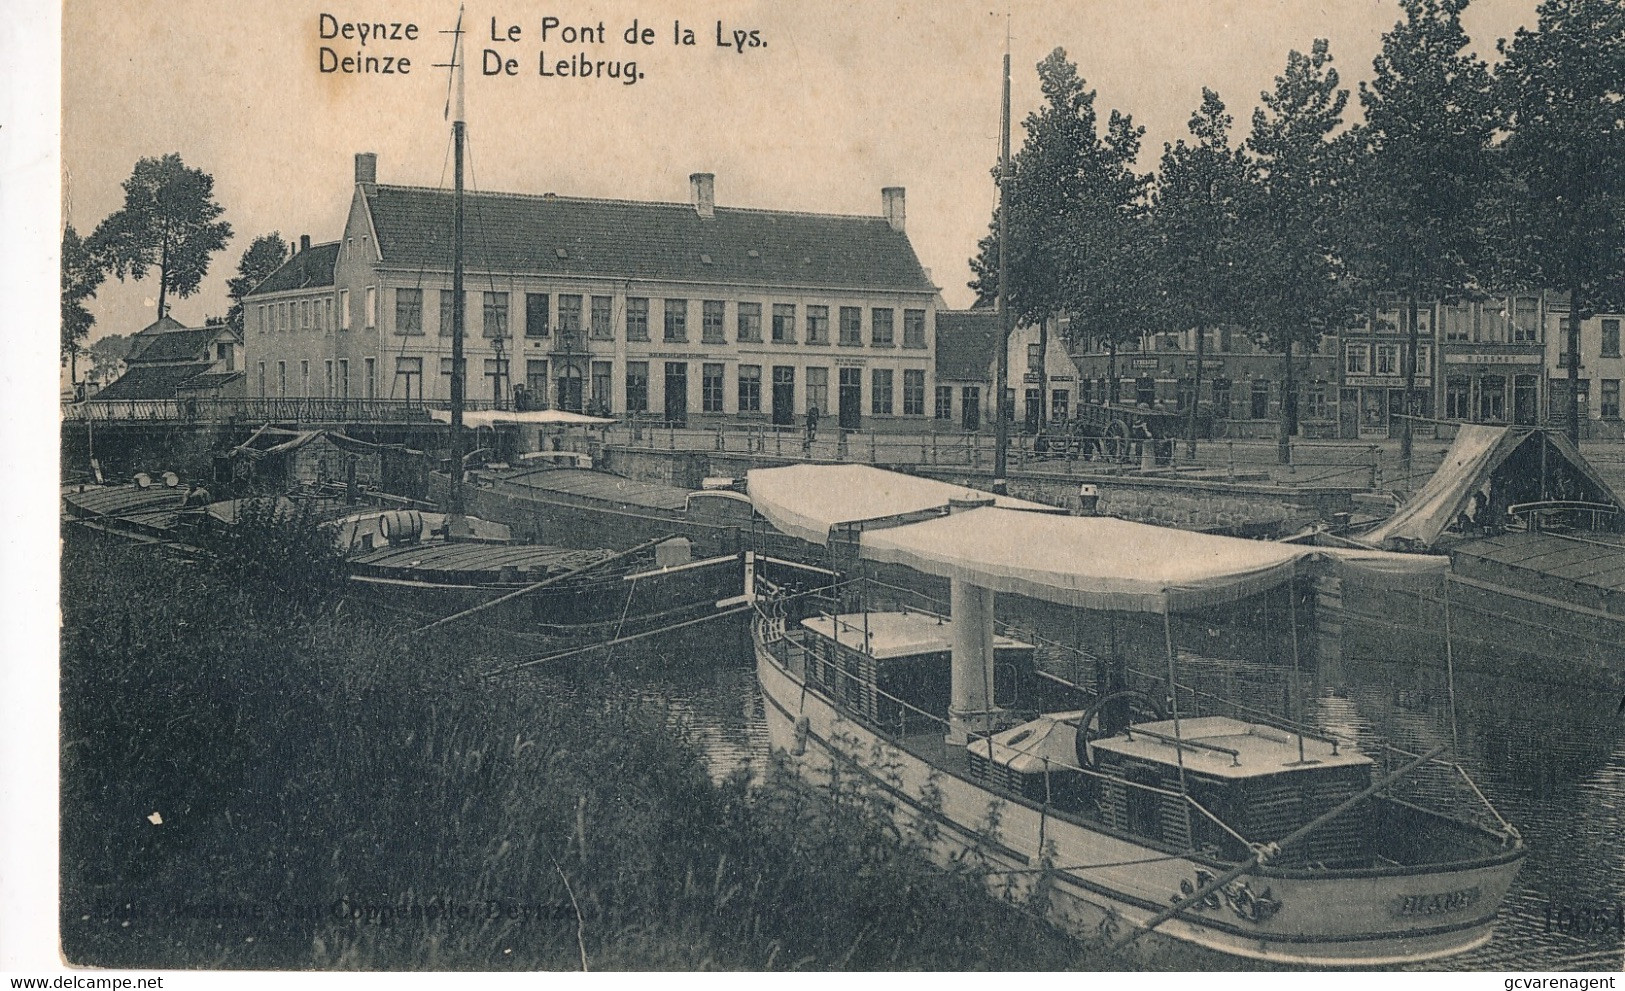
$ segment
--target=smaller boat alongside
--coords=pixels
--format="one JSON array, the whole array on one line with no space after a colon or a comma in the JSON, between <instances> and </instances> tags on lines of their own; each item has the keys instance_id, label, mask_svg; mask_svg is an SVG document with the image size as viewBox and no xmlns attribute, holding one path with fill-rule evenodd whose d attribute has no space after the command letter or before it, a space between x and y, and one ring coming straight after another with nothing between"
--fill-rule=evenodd
<instances>
[{"instance_id":1,"label":"smaller boat alongside","mask_svg":"<svg viewBox=\"0 0 1625 991\"><path fill-rule=\"evenodd\" d=\"M333 522L335 538L346 551L350 586L359 597L436 622L479 612L481 622L514 634L608 640L706 616L740 595L744 582L742 558L737 553L696 560L687 539L675 536L648 541L624 551L566 548L515 541L506 526L473 517L399 509L355 512Z\"/></svg>"},{"instance_id":2,"label":"smaller boat alongside","mask_svg":"<svg viewBox=\"0 0 1625 991\"><path fill-rule=\"evenodd\" d=\"M128 483L116 484L77 483L63 486L61 492L63 522L137 542L161 544L174 542L182 536L178 528L184 511L208 501L208 493L184 484L174 472L167 472L155 479L144 473L138 474Z\"/></svg>"},{"instance_id":3,"label":"smaller boat alongside","mask_svg":"<svg viewBox=\"0 0 1625 991\"><path fill-rule=\"evenodd\" d=\"M1625 503L1563 433L1536 428L1463 425L1436 473L1388 518L1368 528L1315 538L1374 548L1449 555L1453 567L1440 589L1421 595L1354 575L1334 590L1347 628L1359 632L1369 624L1405 626L1417 636L1434 637L1446 630L1457 631L1454 660L1458 670L1618 695L1625 685Z\"/></svg>"}]
</instances>

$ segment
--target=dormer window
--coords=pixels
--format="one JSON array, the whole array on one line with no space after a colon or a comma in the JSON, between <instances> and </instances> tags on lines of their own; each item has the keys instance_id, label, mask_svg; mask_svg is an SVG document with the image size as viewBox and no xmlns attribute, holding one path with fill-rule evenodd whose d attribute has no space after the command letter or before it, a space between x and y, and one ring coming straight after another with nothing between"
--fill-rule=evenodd
<instances>
[{"instance_id":1,"label":"dormer window","mask_svg":"<svg viewBox=\"0 0 1625 991\"><path fill-rule=\"evenodd\" d=\"M556 256L560 259L567 259L569 256L566 248L562 247L558 247L556 250Z\"/></svg>"}]
</instances>

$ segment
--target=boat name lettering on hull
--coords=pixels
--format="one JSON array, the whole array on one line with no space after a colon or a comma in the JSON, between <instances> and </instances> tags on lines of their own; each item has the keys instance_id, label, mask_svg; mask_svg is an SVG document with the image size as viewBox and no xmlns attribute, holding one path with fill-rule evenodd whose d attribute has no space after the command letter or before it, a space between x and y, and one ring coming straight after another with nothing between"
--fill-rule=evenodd
<instances>
[{"instance_id":1,"label":"boat name lettering on hull","mask_svg":"<svg viewBox=\"0 0 1625 991\"><path fill-rule=\"evenodd\" d=\"M1453 913L1467 909L1478 901L1481 893L1479 887L1475 886L1470 888L1441 893L1403 896L1399 901L1396 911L1397 917L1428 917Z\"/></svg>"}]
</instances>

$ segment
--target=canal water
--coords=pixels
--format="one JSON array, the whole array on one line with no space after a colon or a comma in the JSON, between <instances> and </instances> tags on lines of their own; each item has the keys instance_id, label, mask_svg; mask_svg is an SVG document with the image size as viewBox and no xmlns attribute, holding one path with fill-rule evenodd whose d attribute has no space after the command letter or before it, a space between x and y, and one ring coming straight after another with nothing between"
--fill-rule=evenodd
<instances>
[{"instance_id":1,"label":"canal water","mask_svg":"<svg viewBox=\"0 0 1625 991\"><path fill-rule=\"evenodd\" d=\"M1318 638L1306 639L1297 661L1276 657L1266 662L1222 655L1211 644L1231 642L1212 629L1203 653L1180 650L1180 682L1212 695L1318 724L1380 759L1386 744L1419 754L1444 742L1499 814L1521 831L1529 852L1491 942L1473 953L1427 964L1425 969L1480 970L1619 970L1625 967L1625 935L1621 931L1625 878L1625 719L1618 695L1463 672L1447 676L1442 638L1419 637L1413 629L1370 623L1340 625L1323 614ZM759 768L769 755L762 700L755 681L742 628L625 647L608 670L625 697L662 704L688 731L718 779L739 766ZM1491 823L1495 820L1462 777L1444 771L1411 784L1413 797L1445 798ZM1508 645L1505 660L1535 671L1544 659Z\"/></svg>"}]
</instances>

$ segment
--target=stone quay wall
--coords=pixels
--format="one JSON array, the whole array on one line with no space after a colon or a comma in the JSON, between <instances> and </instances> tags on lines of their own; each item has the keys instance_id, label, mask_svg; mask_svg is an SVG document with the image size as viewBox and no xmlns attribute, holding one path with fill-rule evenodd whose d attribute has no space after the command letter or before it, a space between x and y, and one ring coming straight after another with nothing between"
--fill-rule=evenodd
<instances>
[{"instance_id":1,"label":"stone quay wall","mask_svg":"<svg viewBox=\"0 0 1625 991\"><path fill-rule=\"evenodd\" d=\"M1097 514L1188 529L1263 535L1281 532L1352 510L1355 489L1335 487L1285 486L1265 483L1118 474L1072 474L1012 471L1006 473L1010 495L1052 505L1077 508L1080 484L1095 484L1099 494ZM602 468L625 477L697 489L704 478L718 476L742 478L749 469L785 465L794 461L769 456L697 451L666 451L611 446L603 449ZM900 470L984 490L992 484L992 471L967 468L906 468Z\"/></svg>"}]
</instances>

